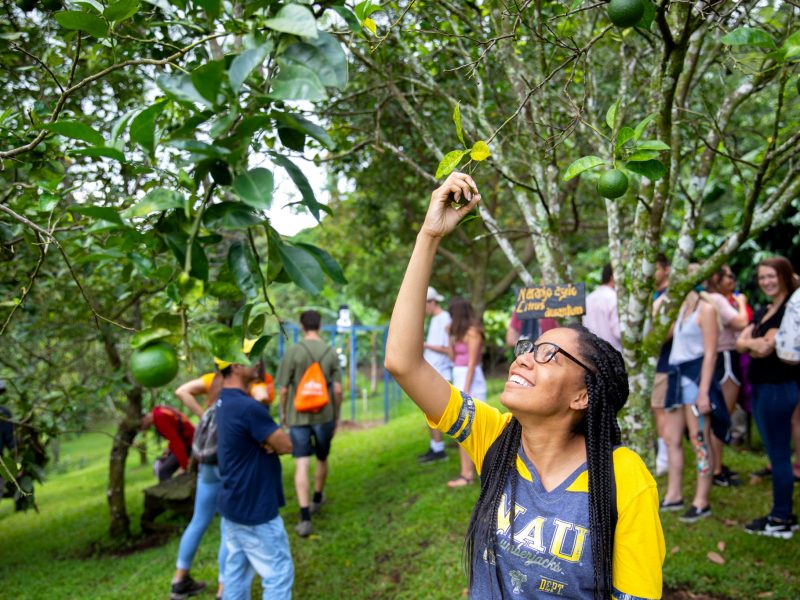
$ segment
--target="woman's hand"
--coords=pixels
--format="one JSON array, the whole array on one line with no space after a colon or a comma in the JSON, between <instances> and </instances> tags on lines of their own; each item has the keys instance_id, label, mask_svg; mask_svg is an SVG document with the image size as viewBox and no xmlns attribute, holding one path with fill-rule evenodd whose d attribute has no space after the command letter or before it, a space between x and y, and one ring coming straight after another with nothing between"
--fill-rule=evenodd
<instances>
[{"instance_id":1,"label":"woman's hand","mask_svg":"<svg viewBox=\"0 0 800 600\"><path fill-rule=\"evenodd\" d=\"M468 212L481 200L474 180L468 175L458 172L452 172L443 184L432 193L430 204L420 232L434 238L441 238L453 231L464 216ZM452 194L457 203L462 197L468 200L466 204L456 208L452 207L452 200L449 195Z\"/></svg>"},{"instance_id":2,"label":"woman's hand","mask_svg":"<svg viewBox=\"0 0 800 600\"><path fill-rule=\"evenodd\" d=\"M697 402L697 408L700 414L705 415L709 414L712 409L709 395L708 391L698 391Z\"/></svg>"}]
</instances>

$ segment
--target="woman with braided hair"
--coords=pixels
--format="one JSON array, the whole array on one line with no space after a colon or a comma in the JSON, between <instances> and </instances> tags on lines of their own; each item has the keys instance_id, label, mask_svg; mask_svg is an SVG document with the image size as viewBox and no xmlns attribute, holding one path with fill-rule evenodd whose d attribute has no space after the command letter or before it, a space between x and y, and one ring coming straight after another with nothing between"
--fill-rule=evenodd
<instances>
[{"instance_id":1,"label":"woman with braided hair","mask_svg":"<svg viewBox=\"0 0 800 600\"><path fill-rule=\"evenodd\" d=\"M627 376L620 353L579 325L549 330L536 340L520 340L500 402L510 411L504 414L447 384L421 357L425 295L439 241L481 200L474 182L467 174L453 173L433 194L393 311L386 351L386 368L426 415L430 426L453 436L473 460L484 481L468 529L464 553L472 598L540 598L544 597L621 599L661 598L661 569L665 552L658 512L658 496L655 482L637 454L621 446L616 416L628 397Z\"/></svg>"}]
</instances>

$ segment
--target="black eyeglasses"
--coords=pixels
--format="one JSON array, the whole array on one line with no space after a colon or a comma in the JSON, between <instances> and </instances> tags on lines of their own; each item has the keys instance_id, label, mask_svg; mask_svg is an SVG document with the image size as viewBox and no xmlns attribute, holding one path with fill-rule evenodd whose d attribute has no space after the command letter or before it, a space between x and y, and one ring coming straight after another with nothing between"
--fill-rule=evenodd
<instances>
[{"instance_id":1,"label":"black eyeglasses","mask_svg":"<svg viewBox=\"0 0 800 600\"><path fill-rule=\"evenodd\" d=\"M541 364L545 364L551 361L559 352L591 373L595 372L590 367L554 343L548 342L544 342L537 344L528 339L521 339L516 343L514 353L516 358L527 353L532 353L535 361Z\"/></svg>"}]
</instances>

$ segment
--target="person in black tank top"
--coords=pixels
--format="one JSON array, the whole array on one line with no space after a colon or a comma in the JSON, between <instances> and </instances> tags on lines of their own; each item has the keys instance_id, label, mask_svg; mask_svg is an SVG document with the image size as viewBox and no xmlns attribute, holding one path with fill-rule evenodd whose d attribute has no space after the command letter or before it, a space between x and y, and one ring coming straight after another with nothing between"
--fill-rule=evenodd
<instances>
[{"instance_id":1,"label":"person in black tank top","mask_svg":"<svg viewBox=\"0 0 800 600\"><path fill-rule=\"evenodd\" d=\"M797 286L791 263L783 257L773 257L758 264L757 273L759 286L772 302L768 307L755 314L753 323L744 330L737 342L737 351L748 353L751 357L749 375L753 390L753 415L765 445L772 466L773 506L769 515L754 520L746 526L746 532L786 539L790 539L798 525L797 518L793 511L792 498L794 479L791 462L791 416L798 403L798 393L797 368L782 362L775 352L775 337L784 313L787 300Z\"/></svg>"}]
</instances>

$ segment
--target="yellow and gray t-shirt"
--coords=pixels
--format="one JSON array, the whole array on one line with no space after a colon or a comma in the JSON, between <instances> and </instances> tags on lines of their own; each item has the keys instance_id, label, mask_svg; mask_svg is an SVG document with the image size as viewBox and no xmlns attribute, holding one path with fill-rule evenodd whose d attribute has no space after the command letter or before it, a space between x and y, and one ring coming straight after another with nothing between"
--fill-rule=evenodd
<instances>
[{"instance_id":1,"label":"yellow and gray t-shirt","mask_svg":"<svg viewBox=\"0 0 800 600\"><path fill-rule=\"evenodd\" d=\"M514 539L510 537L510 480L507 484L498 513L496 569L482 549L476 549L470 598L500 598L499 586L514 598L539 598L551 596L566 598L591 598L594 588L593 567L589 524L587 464L582 465L554 490L546 491L534 467L520 448L516 466L519 474L514 522ZM628 448L620 447L614 451L614 463L618 519L615 530L612 580L615 600L658 599L662 594L662 569L665 547L658 511L658 494L655 481L638 455ZM486 452L512 419L509 413L502 414L494 407L478 402L452 386L447 410L437 424L429 420L429 425L455 438L470 456L480 473Z\"/></svg>"}]
</instances>

